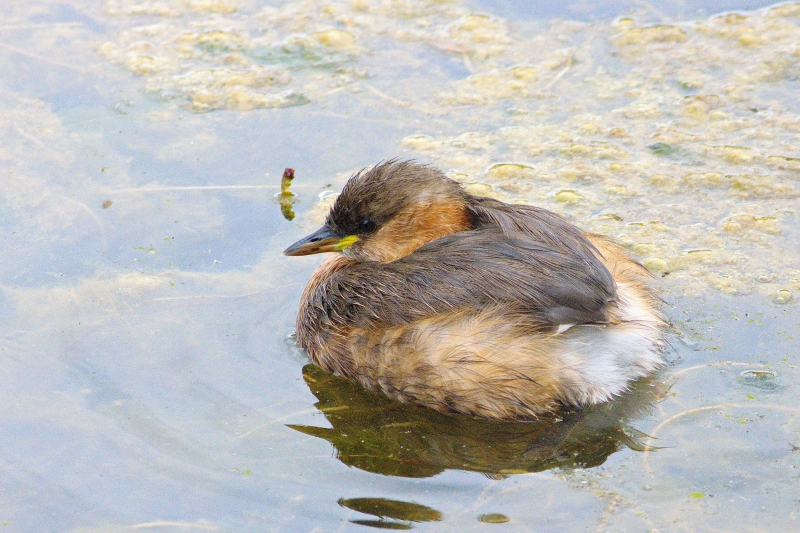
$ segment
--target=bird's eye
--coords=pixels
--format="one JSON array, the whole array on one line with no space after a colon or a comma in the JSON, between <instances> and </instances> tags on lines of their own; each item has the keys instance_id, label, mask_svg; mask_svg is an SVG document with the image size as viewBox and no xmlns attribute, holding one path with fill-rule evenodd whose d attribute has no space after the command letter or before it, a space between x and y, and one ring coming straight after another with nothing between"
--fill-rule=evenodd
<instances>
[{"instance_id":1,"label":"bird's eye","mask_svg":"<svg viewBox=\"0 0 800 533\"><path fill-rule=\"evenodd\" d=\"M360 222L358 226L360 233L372 233L377 229L377 225L374 221L369 219L365 219Z\"/></svg>"}]
</instances>

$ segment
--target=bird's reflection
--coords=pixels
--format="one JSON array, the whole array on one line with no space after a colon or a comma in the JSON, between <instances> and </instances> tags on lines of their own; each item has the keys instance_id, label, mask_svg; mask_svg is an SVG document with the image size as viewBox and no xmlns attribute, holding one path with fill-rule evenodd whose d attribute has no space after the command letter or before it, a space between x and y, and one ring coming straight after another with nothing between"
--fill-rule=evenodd
<instances>
[{"instance_id":1,"label":"bird's reflection","mask_svg":"<svg viewBox=\"0 0 800 533\"><path fill-rule=\"evenodd\" d=\"M633 383L629 392L615 401L585 409L565 411L547 418L528 422L498 421L460 415L443 414L426 408L400 404L346 379L328 373L309 363L303 370L303 378L318 401L315 405L326 417L332 428L290 424L294 430L329 441L337 449L337 456L343 463L369 472L406 477L429 477L448 469L460 469L496 475L541 471L552 468L592 467L602 464L608 456L625 446L635 450L645 450L642 439L647 436L630 426L630 422L647 414L664 393L664 385L651 379L641 379Z\"/></svg>"}]
</instances>

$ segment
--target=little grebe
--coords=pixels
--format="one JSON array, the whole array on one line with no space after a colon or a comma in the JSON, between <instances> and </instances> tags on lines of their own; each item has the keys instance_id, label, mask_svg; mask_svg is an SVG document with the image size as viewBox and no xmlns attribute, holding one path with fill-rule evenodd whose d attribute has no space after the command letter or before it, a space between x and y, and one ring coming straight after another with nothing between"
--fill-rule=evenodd
<instances>
[{"instance_id":1,"label":"little grebe","mask_svg":"<svg viewBox=\"0 0 800 533\"><path fill-rule=\"evenodd\" d=\"M489 198L473 196L433 167L394 159L351 177L335 202L322 228L289 247L283 254L295 256L337 251L319 266L304 291L297 320L297 340L316 364L397 400L447 411L504 419L527 419L566 406L580 406L607 401L625 390L630 381L650 373L662 364L665 320L659 310L661 301L653 289L651 275L619 246L598 235L584 232L556 214L534 206L511 205Z\"/></svg>"}]
</instances>

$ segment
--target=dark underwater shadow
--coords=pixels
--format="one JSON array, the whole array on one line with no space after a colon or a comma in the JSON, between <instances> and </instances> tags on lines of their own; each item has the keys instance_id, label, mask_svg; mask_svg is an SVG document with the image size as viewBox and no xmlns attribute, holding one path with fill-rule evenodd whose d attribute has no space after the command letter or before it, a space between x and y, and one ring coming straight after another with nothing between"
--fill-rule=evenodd
<instances>
[{"instance_id":1,"label":"dark underwater shadow","mask_svg":"<svg viewBox=\"0 0 800 533\"><path fill-rule=\"evenodd\" d=\"M642 440L647 436L629 425L631 421L649 415L653 406L664 394L664 385L652 379L641 379L633 383L629 392L615 401L585 409L565 411L536 421L522 422L493 421L471 416L444 414L425 408L402 404L365 389L355 382L328 373L311 363L303 368L303 378L318 401L315 405L326 417L333 428L289 424L292 429L329 441L337 449L337 458L345 464L370 472L388 475L419 478L432 476L448 469L459 469L495 475L534 472L555 468L566 469L599 466L613 453L625 447L639 451L647 449Z\"/></svg>"}]
</instances>

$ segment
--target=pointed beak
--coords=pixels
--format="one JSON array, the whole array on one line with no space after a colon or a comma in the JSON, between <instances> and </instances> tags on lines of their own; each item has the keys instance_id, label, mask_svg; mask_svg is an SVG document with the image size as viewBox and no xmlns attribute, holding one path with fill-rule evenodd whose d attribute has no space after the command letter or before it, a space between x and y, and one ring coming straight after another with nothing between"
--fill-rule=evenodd
<instances>
[{"instance_id":1,"label":"pointed beak","mask_svg":"<svg viewBox=\"0 0 800 533\"><path fill-rule=\"evenodd\" d=\"M326 225L313 233L296 242L284 250L283 254L287 256L301 256L327 252L340 252L358 240L357 236L343 236L334 232Z\"/></svg>"}]
</instances>

